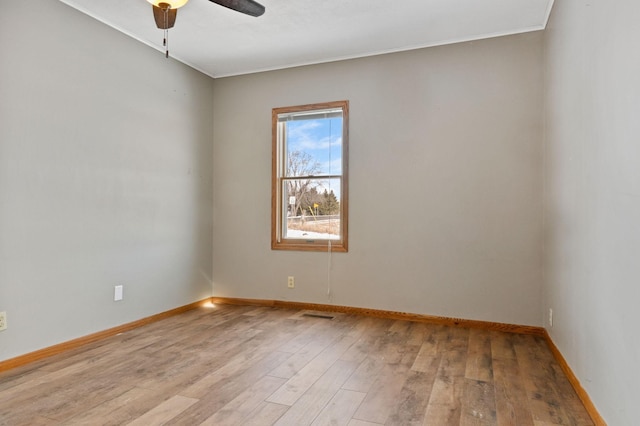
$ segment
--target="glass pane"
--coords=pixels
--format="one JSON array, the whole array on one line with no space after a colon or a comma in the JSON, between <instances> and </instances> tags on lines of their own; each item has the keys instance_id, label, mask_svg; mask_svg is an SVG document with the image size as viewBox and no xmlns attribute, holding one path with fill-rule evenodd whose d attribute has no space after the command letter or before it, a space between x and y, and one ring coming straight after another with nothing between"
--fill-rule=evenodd
<instances>
[{"instance_id":1,"label":"glass pane","mask_svg":"<svg viewBox=\"0 0 640 426\"><path fill-rule=\"evenodd\" d=\"M300 176L338 175L342 174L342 130L343 120L341 115L336 117L326 118L298 119L285 122L286 148L286 175L291 177Z\"/></svg>"},{"instance_id":2,"label":"glass pane","mask_svg":"<svg viewBox=\"0 0 640 426\"><path fill-rule=\"evenodd\" d=\"M340 239L341 234L340 211L340 179L288 179L283 181L283 191L286 208L282 210L287 214L283 219L283 238L313 240Z\"/></svg>"}]
</instances>

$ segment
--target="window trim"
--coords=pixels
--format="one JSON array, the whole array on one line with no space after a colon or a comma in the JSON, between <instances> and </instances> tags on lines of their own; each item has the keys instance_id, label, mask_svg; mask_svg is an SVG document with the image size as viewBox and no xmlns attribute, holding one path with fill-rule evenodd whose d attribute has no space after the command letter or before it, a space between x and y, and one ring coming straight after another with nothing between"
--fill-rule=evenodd
<instances>
[{"instance_id":1,"label":"window trim","mask_svg":"<svg viewBox=\"0 0 640 426\"><path fill-rule=\"evenodd\" d=\"M338 101L277 108L272 108L272 175L271 202L272 206L271 241L271 249L276 250L348 252L348 147L349 125L349 100ZM279 169L284 159L283 144L278 139L278 115L298 112L302 113L318 110L341 108L343 114L342 133L342 168L340 192L340 219L341 239L337 240L329 239L313 240L286 238L281 238L283 202L282 197L282 177Z\"/></svg>"}]
</instances>

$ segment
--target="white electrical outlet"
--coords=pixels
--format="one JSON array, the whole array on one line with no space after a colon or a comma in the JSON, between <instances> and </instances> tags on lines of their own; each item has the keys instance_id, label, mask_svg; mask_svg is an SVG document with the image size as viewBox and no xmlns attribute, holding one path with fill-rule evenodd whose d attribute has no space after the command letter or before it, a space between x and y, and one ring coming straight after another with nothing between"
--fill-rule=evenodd
<instances>
[{"instance_id":1,"label":"white electrical outlet","mask_svg":"<svg viewBox=\"0 0 640 426\"><path fill-rule=\"evenodd\" d=\"M289 276L287 282L288 288L295 288L295 281L294 276Z\"/></svg>"},{"instance_id":2,"label":"white electrical outlet","mask_svg":"<svg viewBox=\"0 0 640 426\"><path fill-rule=\"evenodd\" d=\"M552 327L553 327L553 311L551 307L549 310L549 326Z\"/></svg>"},{"instance_id":3,"label":"white electrical outlet","mask_svg":"<svg viewBox=\"0 0 640 426\"><path fill-rule=\"evenodd\" d=\"M6 330L7 328L7 317L6 312L0 312L0 331Z\"/></svg>"},{"instance_id":4,"label":"white electrical outlet","mask_svg":"<svg viewBox=\"0 0 640 426\"><path fill-rule=\"evenodd\" d=\"M122 285L118 285L114 287L114 301L119 301L123 300L123 287Z\"/></svg>"}]
</instances>

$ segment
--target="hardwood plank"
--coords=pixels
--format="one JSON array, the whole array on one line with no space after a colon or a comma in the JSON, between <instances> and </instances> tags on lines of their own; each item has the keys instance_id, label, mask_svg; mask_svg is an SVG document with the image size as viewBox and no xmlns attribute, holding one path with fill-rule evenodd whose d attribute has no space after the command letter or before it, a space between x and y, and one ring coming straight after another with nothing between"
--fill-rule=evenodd
<instances>
[{"instance_id":1,"label":"hardwood plank","mask_svg":"<svg viewBox=\"0 0 640 426\"><path fill-rule=\"evenodd\" d=\"M38 362L35 362L26 366L17 367L17 368L0 372L0 392L2 392L9 389L37 379L51 373L42 369L42 361Z\"/></svg>"},{"instance_id":2,"label":"hardwood plank","mask_svg":"<svg viewBox=\"0 0 640 426\"><path fill-rule=\"evenodd\" d=\"M360 363L358 367L348 379L345 383L342 388L348 390L365 393L369 391L376 381L381 370L384 367L385 363L380 357L375 356L371 356L366 358Z\"/></svg>"},{"instance_id":3,"label":"hardwood plank","mask_svg":"<svg viewBox=\"0 0 640 426\"><path fill-rule=\"evenodd\" d=\"M245 420L242 426L272 426L289 408L289 406L278 404L263 402Z\"/></svg>"},{"instance_id":4,"label":"hardwood plank","mask_svg":"<svg viewBox=\"0 0 640 426\"><path fill-rule=\"evenodd\" d=\"M469 379L465 379L465 386L462 401L462 410L460 424L461 426L474 425L478 426L483 425L489 426L497 424L495 398L493 385L486 382Z\"/></svg>"},{"instance_id":5,"label":"hardwood plank","mask_svg":"<svg viewBox=\"0 0 640 426\"><path fill-rule=\"evenodd\" d=\"M390 333L396 333L404 335L408 335L411 327L411 322L400 320L394 320L389 330Z\"/></svg>"},{"instance_id":6,"label":"hardwood plank","mask_svg":"<svg viewBox=\"0 0 640 426\"><path fill-rule=\"evenodd\" d=\"M397 347L390 348L393 342L398 342L402 340L403 336L388 332L393 325L393 321L389 320L379 320L374 322L375 326L370 326L366 335L353 345L340 359L356 361L360 363L358 367L343 386L343 389L361 392L367 392L377 379L378 374L384 365L399 354Z\"/></svg>"},{"instance_id":7,"label":"hardwood plank","mask_svg":"<svg viewBox=\"0 0 640 426\"><path fill-rule=\"evenodd\" d=\"M438 352L439 348L438 341L439 331L441 331L442 327L434 330L426 336L421 345L418 353L411 368L411 370L419 372L427 372L431 367L434 359L438 358Z\"/></svg>"},{"instance_id":8,"label":"hardwood plank","mask_svg":"<svg viewBox=\"0 0 640 426\"><path fill-rule=\"evenodd\" d=\"M407 340L407 345L413 345L420 346L424 341L436 328L433 324L431 324L420 322L416 322L410 321L411 326L408 331L409 336Z\"/></svg>"},{"instance_id":9,"label":"hardwood plank","mask_svg":"<svg viewBox=\"0 0 640 426\"><path fill-rule=\"evenodd\" d=\"M148 426L163 425L180 413L198 401L197 399L184 397L179 395L176 395L146 413L128 424L128 426Z\"/></svg>"},{"instance_id":10,"label":"hardwood plank","mask_svg":"<svg viewBox=\"0 0 640 426\"><path fill-rule=\"evenodd\" d=\"M284 342L278 349L283 352L297 353L301 350L316 338L318 334L326 333L330 324L324 321L305 321L306 327L297 335Z\"/></svg>"},{"instance_id":11,"label":"hardwood plank","mask_svg":"<svg viewBox=\"0 0 640 426\"><path fill-rule=\"evenodd\" d=\"M442 371L436 379L432 388L430 397L424 419L423 425L440 425L459 424L461 417L461 400L463 392L464 381L463 374L463 362L459 354L452 353L448 353L443 355L441 367Z\"/></svg>"},{"instance_id":12,"label":"hardwood plank","mask_svg":"<svg viewBox=\"0 0 640 426\"><path fill-rule=\"evenodd\" d=\"M88 358L77 363L61 369L47 373L38 370L37 374L22 376L20 381L16 381L14 385L6 389L5 396L0 401L0 415L2 415L2 408L5 406L16 406L26 399L32 398L33 396L41 394L43 388L53 383L54 384L68 376L71 376L91 368L91 362Z\"/></svg>"},{"instance_id":13,"label":"hardwood plank","mask_svg":"<svg viewBox=\"0 0 640 426\"><path fill-rule=\"evenodd\" d=\"M19 423L21 418L27 417L33 412L37 412L41 416L57 420L62 420L73 416L85 410L92 408L100 402L95 399L96 394L105 399L111 399L121 394L130 388L130 385L122 385L116 381L112 381L109 377L115 374L117 366L97 372L86 368L85 362L76 366L67 367L60 372L52 373L42 380L39 387L28 386L25 390L23 385L10 389L7 393L7 397L0 402L0 417L12 420L8 423ZM75 383L73 387L69 387L69 382ZM34 385L31 383L25 383L24 385Z\"/></svg>"},{"instance_id":14,"label":"hardwood plank","mask_svg":"<svg viewBox=\"0 0 640 426\"><path fill-rule=\"evenodd\" d=\"M470 330L469 341L469 346L465 374L466 378L478 381L491 382L493 377L492 367L491 342L491 338L489 332L485 330Z\"/></svg>"},{"instance_id":15,"label":"hardwood plank","mask_svg":"<svg viewBox=\"0 0 640 426\"><path fill-rule=\"evenodd\" d=\"M161 336L146 335L142 338L130 342L130 337L136 330L121 333L115 336L107 337L99 341L85 344L78 348L73 348L61 353L9 370L0 373L0 390L4 389L16 383L19 378L26 375L32 379L37 375L43 376L80 362L86 361L87 358L91 358L92 362L98 365L102 362L109 363L126 351L130 353L133 353L148 344L161 338ZM113 348L113 344L122 344L121 351L114 353Z\"/></svg>"},{"instance_id":16,"label":"hardwood plank","mask_svg":"<svg viewBox=\"0 0 640 426\"><path fill-rule=\"evenodd\" d=\"M223 328L218 324L211 325L205 328L198 327L190 337L188 333L180 333L180 337L176 343L168 345L151 345L140 352L146 357L146 362L142 363L137 370L138 378L137 386L152 389L163 387L167 389L181 389L186 384L192 384L206 375L208 370L215 371L228 364L229 359L236 359L243 351L262 346L269 337L262 336L263 332L259 327L269 319L261 318L244 317L239 314L234 318L226 318L222 320ZM199 395L184 395L197 398ZM162 353L162 357L157 357L157 353ZM198 362L194 363L194 353Z\"/></svg>"},{"instance_id":17,"label":"hardwood plank","mask_svg":"<svg viewBox=\"0 0 640 426\"><path fill-rule=\"evenodd\" d=\"M217 350L211 354L212 358L218 361L210 367L211 372L205 374L182 390L181 394L191 397L198 398L206 394L216 387L218 383L231 380L235 376L250 368L252 362L263 365L263 360L273 353L277 353L277 360L283 361L292 355L276 350L292 338L292 333L295 337L304 325L287 322L287 327L266 327L270 332L262 332L254 338L243 341L230 343L228 344L234 349L226 352L216 345L212 347ZM269 364L269 370L259 372L263 375L279 364Z\"/></svg>"},{"instance_id":18,"label":"hardwood plank","mask_svg":"<svg viewBox=\"0 0 640 426\"><path fill-rule=\"evenodd\" d=\"M405 352L401 359L391 363L385 363L380 371L374 384L368 392L366 397L353 417L355 419L384 424L400 402L399 397L400 393L407 379L407 373L414 361L417 351L417 347L413 346L413 352Z\"/></svg>"},{"instance_id":19,"label":"hardwood plank","mask_svg":"<svg viewBox=\"0 0 640 426\"><path fill-rule=\"evenodd\" d=\"M490 332L491 342L491 354L493 360L498 359L509 359L516 360L516 355L514 347L514 343L516 336L512 334L493 331Z\"/></svg>"},{"instance_id":20,"label":"hardwood plank","mask_svg":"<svg viewBox=\"0 0 640 426\"><path fill-rule=\"evenodd\" d=\"M27 412L15 413L8 413L8 415L0 413L0 425L15 426L50 425L57 425L62 424L57 420L48 418L40 415L36 412L32 411L25 411Z\"/></svg>"},{"instance_id":21,"label":"hardwood plank","mask_svg":"<svg viewBox=\"0 0 640 426\"><path fill-rule=\"evenodd\" d=\"M348 361L343 361L338 359L334 363L328 370L319 377L315 383L307 389L291 407L274 425L278 426L305 425L309 425L339 390L346 379L356 368L356 364Z\"/></svg>"},{"instance_id":22,"label":"hardwood plank","mask_svg":"<svg viewBox=\"0 0 640 426\"><path fill-rule=\"evenodd\" d=\"M244 425L251 418L253 413L263 402L270 395L287 380L280 378L265 376L235 398L210 417L200 424L203 426L228 425Z\"/></svg>"},{"instance_id":23,"label":"hardwood plank","mask_svg":"<svg viewBox=\"0 0 640 426\"><path fill-rule=\"evenodd\" d=\"M146 389L138 388L132 388L117 397L107 401L89 410L83 412L65 421L65 425L71 426L80 425L105 426L105 425L124 424L134 420L138 416L132 415L132 411L128 409L131 405L136 405L145 397L149 395L150 391Z\"/></svg>"},{"instance_id":24,"label":"hardwood plank","mask_svg":"<svg viewBox=\"0 0 640 426\"><path fill-rule=\"evenodd\" d=\"M363 317L361 321L362 326L366 327L367 332L360 337L341 357L342 360L360 362L364 361L371 353L377 342L387 333L392 325L393 321L367 317Z\"/></svg>"},{"instance_id":25,"label":"hardwood plank","mask_svg":"<svg viewBox=\"0 0 640 426\"><path fill-rule=\"evenodd\" d=\"M238 372L238 374L230 378L224 379L204 392L198 403L186 410L174 419L171 424L190 426L201 423L221 409L252 386L265 375L269 371L286 359L290 354L275 351L267 354L262 358L246 365L245 369Z\"/></svg>"},{"instance_id":26,"label":"hardwood plank","mask_svg":"<svg viewBox=\"0 0 640 426\"><path fill-rule=\"evenodd\" d=\"M390 414L386 422L387 425L402 425L409 426L413 425L417 426L423 424L424 418L430 398L437 371L440 358L435 356L432 361L432 368L425 372L408 371L406 380L400 392L397 404Z\"/></svg>"},{"instance_id":27,"label":"hardwood plank","mask_svg":"<svg viewBox=\"0 0 640 426\"><path fill-rule=\"evenodd\" d=\"M524 344L520 341L516 341L514 346L516 351L518 363L523 373L522 377L529 400L529 404L534 420L539 420L552 423L563 424L571 424L568 416L559 401L558 395L549 377L553 373L553 369L550 364L553 360L548 352L546 354L550 356L545 356L545 351L541 351L537 345Z\"/></svg>"},{"instance_id":28,"label":"hardwood plank","mask_svg":"<svg viewBox=\"0 0 640 426\"><path fill-rule=\"evenodd\" d=\"M353 415L366 395L365 393L349 391L342 389L340 389L315 419L311 425L312 426L331 426L348 425Z\"/></svg>"},{"instance_id":29,"label":"hardwood plank","mask_svg":"<svg viewBox=\"0 0 640 426\"><path fill-rule=\"evenodd\" d=\"M338 360L359 337L365 330L361 327L354 327L350 332L342 337L335 343L324 350L314 358L302 369L271 396L267 401L285 405L292 405Z\"/></svg>"},{"instance_id":30,"label":"hardwood plank","mask_svg":"<svg viewBox=\"0 0 640 426\"><path fill-rule=\"evenodd\" d=\"M264 314L269 312L271 308L267 307L258 307L250 310L244 313L243 314L243 315L250 316L260 316Z\"/></svg>"},{"instance_id":31,"label":"hardwood plank","mask_svg":"<svg viewBox=\"0 0 640 426\"><path fill-rule=\"evenodd\" d=\"M438 325L429 325L419 340L410 340L421 345L410 370L406 374L407 378L400 392L399 402L388 417L387 424L396 425L421 425L424 420L431 394L442 359L442 350L454 348L447 345L451 342L451 337L448 333L449 329Z\"/></svg>"},{"instance_id":32,"label":"hardwood plank","mask_svg":"<svg viewBox=\"0 0 640 426\"><path fill-rule=\"evenodd\" d=\"M493 365L497 418L497 426L519 425L526 426L533 426L533 418L530 410L528 398L518 363L515 359L507 358L493 358Z\"/></svg>"},{"instance_id":33,"label":"hardwood plank","mask_svg":"<svg viewBox=\"0 0 640 426\"><path fill-rule=\"evenodd\" d=\"M336 337L328 333L322 333L321 330L316 329L316 338L310 341L282 364L270 372L269 375L276 377L288 379L292 377L303 368L319 354L330 346L335 341Z\"/></svg>"},{"instance_id":34,"label":"hardwood plank","mask_svg":"<svg viewBox=\"0 0 640 426\"><path fill-rule=\"evenodd\" d=\"M270 352L270 350L262 348L248 354L244 351L240 351L229 358L226 363L221 363L220 367L200 378L185 389L181 391L181 394L188 397L199 398L205 395L219 383L232 378L248 368L253 361L260 359ZM140 385L147 387L152 386L146 382Z\"/></svg>"},{"instance_id":35,"label":"hardwood plank","mask_svg":"<svg viewBox=\"0 0 640 426\"><path fill-rule=\"evenodd\" d=\"M447 350L442 355L438 372L433 385L424 419L423 425L439 425L458 424L461 418L462 401L464 386L464 375L466 364L469 330L464 333L462 329L449 329L447 339L442 343Z\"/></svg>"}]
</instances>

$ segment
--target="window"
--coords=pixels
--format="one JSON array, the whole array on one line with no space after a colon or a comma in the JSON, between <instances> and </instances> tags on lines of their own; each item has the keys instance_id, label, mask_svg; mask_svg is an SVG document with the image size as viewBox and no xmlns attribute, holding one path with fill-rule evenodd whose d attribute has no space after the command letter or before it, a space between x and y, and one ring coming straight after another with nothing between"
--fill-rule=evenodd
<instances>
[{"instance_id":1,"label":"window","mask_svg":"<svg viewBox=\"0 0 640 426\"><path fill-rule=\"evenodd\" d=\"M347 251L348 209L348 189L347 168L348 146L348 100L325 103L272 109L273 148L272 169L272 228L271 233L272 249L316 251Z\"/></svg>"}]
</instances>

